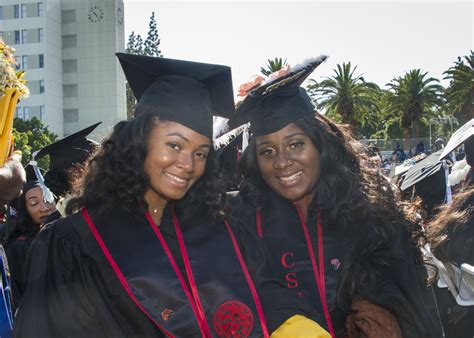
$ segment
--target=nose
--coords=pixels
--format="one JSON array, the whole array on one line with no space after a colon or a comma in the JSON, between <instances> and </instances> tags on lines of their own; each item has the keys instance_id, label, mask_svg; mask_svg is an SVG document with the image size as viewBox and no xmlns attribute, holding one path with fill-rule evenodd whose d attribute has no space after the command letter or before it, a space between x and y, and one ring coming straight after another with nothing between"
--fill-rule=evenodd
<instances>
[{"instance_id":1,"label":"nose","mask_svg":"<svg viewBox=\"0 0 474 338\"><path fill-rule=\"evenodd\" d=\"M44 212L49 211L50 207L50 204L46 203L47 202L42 201L40 205L40 211Z\"/></svg>"},{"instance_id":2,"label":"nose","mask_svg":"<svg viewBox=\"0 0 474 338\"><path fill-rule=\"evenodd\" d=\"M192 154L185 153L183 152L179 158L176 164L177 167L187 172L192 172L194 167L194 162Z\"/></svg>"},{"instance_id":3,"label":"nose","mask_svg":"<svg viewBox=\"0 0 474 338\"><path fill-rule=\"evenodd\" d=\"M279 152L275 158L274 164L274 168L279 170L283 170L292 165L293 163L293 161L291 157L287 152L283 151L284 152Z\"/></svg>"}]
</instances>

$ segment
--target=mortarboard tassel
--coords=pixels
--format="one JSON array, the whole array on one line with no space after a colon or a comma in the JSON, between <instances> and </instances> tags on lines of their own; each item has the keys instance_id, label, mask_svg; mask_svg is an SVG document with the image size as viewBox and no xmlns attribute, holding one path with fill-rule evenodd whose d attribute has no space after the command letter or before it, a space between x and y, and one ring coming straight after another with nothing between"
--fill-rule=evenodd
<instances>
[{"instance_id":1,"label":"mortarboard tassel","mask_svg":"<svg viewBox=\"0 0 474 338\"><path fill-rule=\"evenodd\" d=\"M37 151L32 154L32 159L29 163L32 167L34 171L36 177L38 181L42 191L43 195L43 199L45 203L53 203L54 201L54 195L51 191L45 184L44 178L41 173L37 165L37 162L34 160L37 153Z\"/></svg>"}]
</instances>

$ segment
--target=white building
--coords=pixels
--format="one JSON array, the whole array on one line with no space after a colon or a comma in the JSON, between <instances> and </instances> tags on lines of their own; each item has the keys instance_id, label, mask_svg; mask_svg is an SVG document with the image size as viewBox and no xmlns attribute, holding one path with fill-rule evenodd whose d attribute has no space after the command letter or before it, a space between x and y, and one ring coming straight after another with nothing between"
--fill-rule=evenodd
<instances>
[{"instance_id":1,"label":"white building","mask_svg":"<svg viewBox=\"0 0 474 338\"><path fill-rule=\"evenodd\" d=\"M125 79L114 53L124 51L125 44L124 37L123 0L0 0L0 34L6 43L16 49L15 55L20 69L26 69L28 83L31 93L30 97L19 102L16 116L26 119L36 116L46 123L50 130L61 136L65 136L99 121L103 122L92 137L97 139L107 133L114 124L126 117Z\"/></svg>"}]
</instances>

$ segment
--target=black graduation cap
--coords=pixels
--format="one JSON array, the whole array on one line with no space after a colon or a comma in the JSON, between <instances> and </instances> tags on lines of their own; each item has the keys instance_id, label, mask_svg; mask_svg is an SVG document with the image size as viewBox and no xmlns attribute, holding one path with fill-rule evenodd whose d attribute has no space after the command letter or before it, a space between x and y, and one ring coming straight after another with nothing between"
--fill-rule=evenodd
<instances>
[{"instance_id":1,"label":"black graduation cap","mask_svg":"<svg viewBox=\"0 0 474 338\"><path fill-rule=\"evenodd\" d=\"M401 186L401 190L406 191L411 188L414 189L414 195L418 196L422 198L422 205L426 212L431 215L435 206L442 204L445 201L447 188L446 183L446 175L443 169L443 162L438 160L442 150L440 150L432 154L409 169L405 176Z\"/></svg>"},{"instance_id":2,"label":"black graduation cap","mask_svg":"<svg viewBox=\"0 0 474 338\"><path fill-rule=\"evenodd\" d=\"M154 114L164 119L182 124L207 137L212 138L213 115L229 118L233 116L235 111L234 104L231 71L230 67L226 66L163 58L117 53L118 57L128 82L137 100L137 105L135 111L135 116L147 113Z\"/></svg>"},{"instance_id":3,"label":"black graduation cap","mask_svg":"<svg viewBox=\"0 0 474 338\"><path fill-rule=\"evenodd\" d=\"M96 147L97 143L85 137L92 132L101 122L100 122L74 133L46 146L33 155L36 160L48 155L50 156L50 170L55 169L64 170L69 168L76 163L82 163L88 158L91 151Z\"/></svg>"},{"instance_id":4,"label":"black graduation cap","mask_svg":"<svg viewBox=\"0 0 474 338\"><path fill-rule=\"evenodd\" d=\"M36 181L37 179L33 166L29 163L25 166L26 177L26 181ZM44 169L38 167L42 175L44 176L46 172Z\"/></svg>"},{"instance_id":5,"label":"black graduation cap","mask_svg":"<svg viewBox=\"0 0 474 338\"><path fill-rule=\"evenodd\" d=\"M418 183L439 172L443 165L443 164L440 160L440 155L443 150L438 150L440 151L435 152L413 166L406 172L404 179L401 185L401 190L405 190ZM442 174L444 175L444 171Z\"/></svg>"},{"instance_id":6,"label":"black graduation cap","mask_svg":"<svg viewBox=\"0 0 474 338\"><path fill-rule=\"evenodd\" d=\"M266 83L251 91L237 109L236 115L235 119L231 122L231 129L245 123L250 122L253 135L258 136L269 134L274 132L284 127L290 123L314 112L314 107L310 98L303 87L299 87L313 71L318 66L326 60L327 56L323 55L316 58L311 59L300 66L297 66L286 75Z\"/></svg>"},{"instance_id":7,"label":"black graduation cap","mask_svg":"<svg viewBox=\"0 0 474 338\"><path fill-rule=\"evenodd\" d=\"M33 188L41 186L39 181L35 178L32 180L27 180L23 186L22 193L24 194Z\"/></svg>"},{"instance_id":8,"label":"black graduation cap","mask_svg":"<svg viewBox=\"0 0 474 338\"><path fill-rule=\"evenodd\" d=\"M465 124L455 132L453 134L444 148L440 156L440 159L443 159L458 147L469 139L471 139L474 135L474 118L473 118Z\"/></svg>"},{"instance_id":9,"label":"black graduation cap","mask_svg":"<svg viewBox=\"0 0 474 338\"><path fill-rule=\"evenodd\" d=\"M43 175L45 175L45 171L37 166L37 161L32 160L25 166L26 178L27 182L25 184L23 188L23 193L25 193L32 188L37 186L41 187L43 194L43 198L45 202L54 202L54 196L50 189L45 185L44 179Z\"/></svg>"}]
</instances>

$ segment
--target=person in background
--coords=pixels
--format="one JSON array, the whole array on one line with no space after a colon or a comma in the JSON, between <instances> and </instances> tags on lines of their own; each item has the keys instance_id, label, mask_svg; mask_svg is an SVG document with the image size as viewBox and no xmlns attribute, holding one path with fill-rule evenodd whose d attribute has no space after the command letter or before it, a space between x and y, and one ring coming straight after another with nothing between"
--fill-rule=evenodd
<instances>
[{"instance_id":1,"label":"person in background","mask_svg":"<svg viewBox=\"0 0 474 338\"><path fill-rule=\"evenodd\" d=\"M21 163L21 152L16 151L9 157L3 167L0 167L0 212L5 213L9 202L19 196L21 192L23 185L26 180L26 174L23 167Z\"/></svg>"},{"instance_id":2,"label":"person in background","mask_svg":"<svg viewBox=\"0 0 474 338\"><path fill-rule=\"evenodd\" d=\"M23 188L23 192L16 201L17 214L15 224L10 233L6 247L6 252L10 269L12 282L13 302L13 311L17 308L20 302L22 296L26 288L27 274L28 273L27 260L28 253L32 242L41 228L45 223L48 217L56 210L54 202L45 201L41 185L37 180L27 181Z\"/></svg>"},{"instance_id":3,"label":"person in background","mask_svg":"<svg viewBox=\"0 0 474 338\"><path fill-rule=\"evenodd\" d=\"M64 138L46 146L36 153L35 159L40 159L49 155L50 162L49 169L44 176L45 183L55 196L57 203L57 208L61 216L66 216L65 210L68 201L75 193L76 183L80 182L86 171L89 160L98 149L99 145L95 142L86 138L101 122L99 122L65 137ZM49 221L55 220L55 218L50 218Z\"/></svg>"},{"instance_id":4,"label":"person in background","mask_svg":"<svg viewBox=\"0 0 474 338\"><path fill-rule=\"evenodd\" d=\"M400 163L405 161L407 156L400 143L397 142L395 150L392 153L392 158L394 154L395 156L396 154L396 162Z\"/></svg>"},{"instance_id":5,"label":"person in background","mask_svg":"<svg viewBox=\"0 0 474 338\"><path fill-rule=\"evenodd\" d=\"M416 148L415 155L417 155L425 152L425 149L424 144L421 140L417 145Z\"/></svg>"},{"instance_id":6,"label":"person in background","mask_svg":"<svg viewBox=\"0 0 474 338\"><path fill-rule=\"evenodd\" d=\"M455 195L451 204L444 205L434 219L426 225L428 243L434 256L445 264L452 264L454 269L458 269L464 262L474 267L474 185L464 187L464 190ZM468 338L472 337L474 327L472 320L474 313L474 306L459 306L450 291L446 288L435 288L441 318L447 338Z\"/></svg>"}]
</instances>

